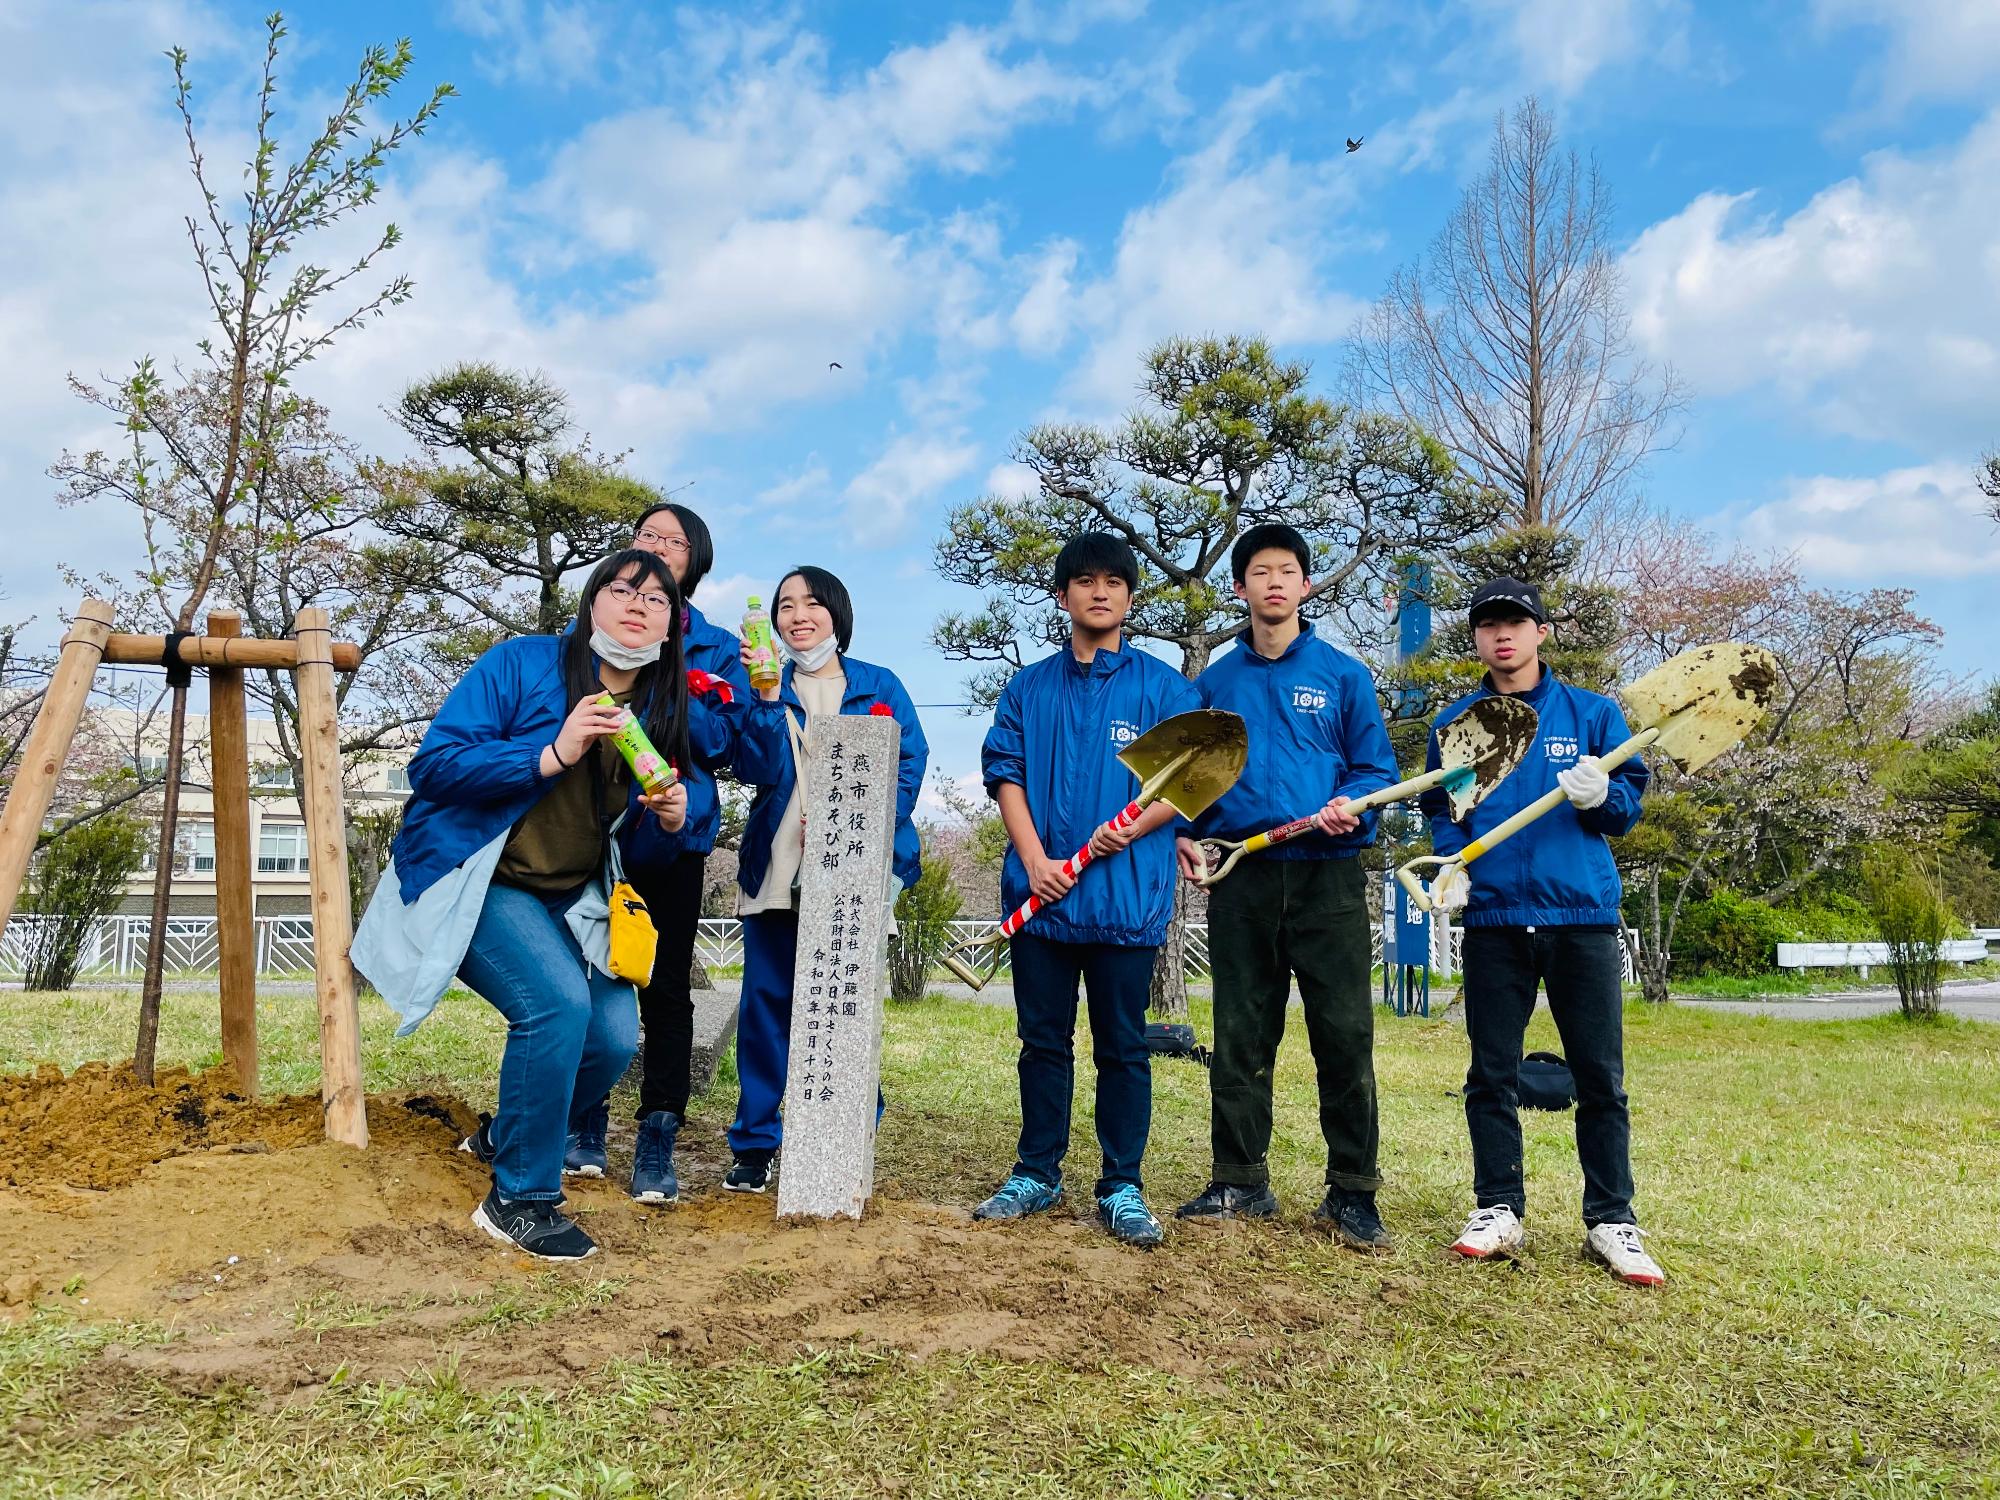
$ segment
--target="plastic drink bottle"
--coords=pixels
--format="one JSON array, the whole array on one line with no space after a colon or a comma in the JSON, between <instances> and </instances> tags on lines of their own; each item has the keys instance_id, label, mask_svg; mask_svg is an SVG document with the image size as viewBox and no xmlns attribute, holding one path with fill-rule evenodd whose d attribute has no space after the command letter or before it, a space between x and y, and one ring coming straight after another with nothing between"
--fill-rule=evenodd
<instances>
[{"instance_id":1,"label":"plastic drink bottle","mask_svg":"<svg viewBox=\"0 0 2000 1500\"><path fill-rule=\"evenodd\" d=\"M653 746L638 717L627 710L623 725L611 738L648 795L658 794L673 786L678 777L673 767ZM607 707L617 706L611 694L605 693L598 698L598 703Z\"/></svg>"},{"instance_id":2,"label":"plastic drink bottle","mask_svg":"<svg viewBox=\"0 0 2000 1500\"><path fill-rule=\"evenodd\" d=\"M749 675L752 685L760 691L776 686L781 679L781 665L774 631L769 615L762 607L759 596L750 596L747 601L748 608L743 618L743 639L750 648Z\"/></svg>"}]
</instances>

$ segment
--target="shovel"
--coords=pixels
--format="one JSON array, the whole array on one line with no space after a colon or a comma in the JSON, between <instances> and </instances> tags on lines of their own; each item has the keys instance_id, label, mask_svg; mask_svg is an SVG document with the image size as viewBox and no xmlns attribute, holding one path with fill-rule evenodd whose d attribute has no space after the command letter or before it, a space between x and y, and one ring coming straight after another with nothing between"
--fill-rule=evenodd
<instances>
[{"instance_id":1,"label":"shovel","mask_svg":"<svg viewBox=\"0 0 2000 1500\"><path fill-rule=\"evenodd\" d=\"M1735 643L1720 643L1691 649L1658 666L1621 690L1628 721L1642 726L1623 743L1597 759L1607 772L1650 747L1664 751L1685 773L1697 770L1742 741L1767 711L1777 684L1776 660L1763 648ZM1396 876L1416 906L1428 912L1433 905L1416 872L1429 867L1433 880L1472 862L1566 800L1558 787L1525 807L1452 856L1422 856L1400 867Z\"/></svg>"},{"instance_id":2,"label":"shovel","mask_svg":"<svg viewBox=\"0 0 2000 1500\"><path fill-rule=\"evenodd\" d=\"M1247 760L1247 729L1240 715L1204 708L1166 719L1132 742L1117 758L1142 781L1137 797L1105 825L1115 831L1131 826L1153 802L1164 800L1192 820L1234 785ZM1046 904L1032 895L994 933L959 944L938 959L956 977L976 991L991 979L991 963L1008 939ZM1087 843L1060 867L1074 880L1095 857ZM984 973L968 960L984 950L992 950Z\"/></svg>"},{"instance_id":3,"label":"shovel","mask_svg":"<svg viewBox=\"0 0 2000 1500\"><path fill-rule=\"evenodd\" d=\"M1439 732L1440 768L1349 802L1345 810L1356 815L1368 809L1413 798L1440 786L1450 795L1453 820L1461 819L1518 766L1536 739L1539 718L1532 707L1516 697L1492 696L1481 698ZM1316 826L1313 818L1307 817L1240 841L1209 839L1199 843L1208 871L1197 883L1207 889L1223 879L1245 856L1293 839Z\"/></svg>"}]
</instances>

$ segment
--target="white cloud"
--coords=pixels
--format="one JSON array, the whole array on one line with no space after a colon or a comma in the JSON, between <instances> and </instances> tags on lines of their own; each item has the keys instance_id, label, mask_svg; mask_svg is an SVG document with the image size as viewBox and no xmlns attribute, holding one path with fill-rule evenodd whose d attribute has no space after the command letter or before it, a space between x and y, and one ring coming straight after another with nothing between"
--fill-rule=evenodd
<instances>
[{"instance_id":1,"label":"white cloud","mask_svg":"<svg viewBox=\"0 0 2000 1500\"><path fill-rule=\"evenodd\" d=\"M1034 470L1027 465L1009 460L997 465L987 474L981 493L1013 499L1029 498L1040 494L1039 480Z\"/></svg>"},{"instance_id":2,"label":"white cloud","mask_svg":"<svg viewBox=\"0 0 2000 1500\"><path fill-rule=\"evenodd\" d=\"M760 579L744 573L737 573L722 577L709 576L700 583L695 600L704 615L709 621L737 634L750 595L758 595L766 608L770 605L769 592L777 581L775 577Z\"/></svg>"},{"instance_id":3,"label":"white cloud","mask_svg":"<svg viewBox=\"0 0 2000 1500\"><path fill-rule=\"evenodd\" d=\"M1743 540L1758 549L1796 554L1814 576L1880 579L1902 577L1960 578L2000 572L2000 536L1987 513L1988 501L1974 483L1974 464L1968 460L1904 468L1876 476L1855 478L1820 476L1793 482L1786 497L1751 509L1737 524Z\"/></svg>"},{"instance_id":4,"label":"white cloud","mask_svg":"<svg viewBox=\"0 0 2000 1500\"><path fill-rule=\"evenodd\" d=\"M845 486L844 497L849 523L861 539L878 542L890 540L900 533L912 510L971 469L979 457L978 447L965 441L926 434L903 434L892 439L881 454Z\"/></svg>"},{"instance_id":5,"label":"white cloud","mask_svg":"<svg viewBox=\"0 0 2000 1500\"><path fill-rule=\"evenodd\" d=\"M1474 0L1473 10L1486 13L1514 54L1518 70L1509 81L1510 92L1518 94L1523 86L1547 88L1562 96L1573 96L1601 72L1643 57L1654 63L1671 64L1685 53L1684 6L1679 0L1595 0L1581 5L1572 0Z\"/></svg>"},{"instance_id":6,"label":"white cloud","mask_svg":"<svg viewBox=\"0 0 2000 1500\"><path fill-rule=\"evenodd\" d=\"M597 76L604 46L603 24L588 4L548 1L533 7L525 0L453 0L448 13L451 22L488 45L475 53L475 67L487 78L572 86Z\"/></svg>"},{"instance_id":7,"label":"white cloud","mask_svg":"<svg viewBox=\"0 0 2000 1500\"><path fill-rule=\"evenodd\" d=\"M1331 341L1351 326L1365 304L1326 285L1330 261L1342 246L1338 219L1358 191L1337 158L1302 164L1283 153L1257 154L1247 149L1261 115L1279 106L1294 80L1279 77L1230 101L1210 142L1171 166L1165 193L1125 217L1109 269L1101 277L1076 279L1066 299L1040 277L1024 332L1043 339L1064 325L1081 331L1092 343L1069 384L1074 398L1099 408L1121 409L1133 397L1144 349L1165 336L1192 333L1258 333L1291 344Z\"/></svg>"},{"instance_id":8,"label":"white cloud","mask_svg":"<svg viewBox=\"0 0 2000 1500\"><path fill-rule=\"evenodd\" d=\"M1072 277L1081 254L1077 242L1063 237L1045 247L1035 261L1029 284L1010 316L1009 327L1020 347L1031 354L1046 355L1058 350L1069 334L1073 296Z\"/></svg>"},{"instance_id":9,"label":"white cloud","mask_svg":"<svg viewBox=\"0 0 2000 1500\"><path fill-rule=\"evenodd\" d=\"M1884 104L1897 108L1925 98L1992 97L2000 70L2000 7L1991 0L1814 0L1814 16L1823 28L1860 24L1885 32L1887 44L1878 63Z\"/></svg>"},{"instance_id":10,"label":"white cloud","mask_svg":"<svg viewBox=\"0 0 2000 1500\"><path fill-rule=\"evenodd\" d=\"M785 509L804 499L823 497L830 480L830 473L814 453L808 456L805 466L756 494L754 503L758 508Z\"/></svg>"},{"instance_id":11,"label":"white cloud","mask_svg":"<svg viewBox=\"0 0 2000 1500\"><path fill-rule=\"evenodd\" d=\"M1749 195L1705 194L1640 236L1626 257L1636 336L1650 354L1671 358L1700 394L1713 397L1768 384L1828 429L1855 436L1901 441L1921 452L1955 451L1991 440L1993 381L2000 372L2000 248L1992 239L1992 183L2000 180L2000 112L1979 123L1953 148L1923 156L1884 151L1868 157L1859 175L1824 189L1788 219L1752 218Z\"/></svg>"}]
</instances>

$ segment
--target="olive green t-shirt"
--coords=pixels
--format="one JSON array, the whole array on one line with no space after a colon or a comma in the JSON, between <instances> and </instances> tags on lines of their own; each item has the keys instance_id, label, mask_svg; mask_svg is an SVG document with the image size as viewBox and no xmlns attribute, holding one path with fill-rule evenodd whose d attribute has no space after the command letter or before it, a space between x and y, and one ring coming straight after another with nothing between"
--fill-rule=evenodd
<instances>
[{"instance_id":1,"label":"olive green t-shirt","mask_svg":"<svg viewBox=\"0 0 2000 1500\"><path fill-rule=\"evenodd\" d=\"M494 880L549 896L576 889L597 874L604 858L604 824L625 807L631 779L628 764L607 736L591 746L602 772L601 804L593 785L589 763L584 759L558 776L551 787L512 830L494 873ZM612 695L621 706L628 704L632 694Z\"/></svg>"}]
</instances>

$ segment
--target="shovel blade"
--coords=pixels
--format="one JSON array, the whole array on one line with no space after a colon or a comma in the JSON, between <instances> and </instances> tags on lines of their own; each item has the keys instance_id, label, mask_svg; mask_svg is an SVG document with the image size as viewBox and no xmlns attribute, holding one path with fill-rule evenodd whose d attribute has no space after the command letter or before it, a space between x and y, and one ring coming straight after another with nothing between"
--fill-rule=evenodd
<instances>
[{"instance_id":1,"label":"shovel blade","mask_svg":"<svg viewBox=\"0 0 2000 1500\"><path fill-rule=\"evenodd\" d=\"M1468 770L1471 775L1447 777L1444 787L1450 797L1453 821L1461 820L1521 764L1538 737L1539 723L1537 712L1521 699L1504 696L1487 696L1477 700L1438 732L1440 764L1451 771Z\"/></svg>"},{"instance_id":2,"label":"shovel blade","mask_svg":"<svg viewBox=\"0 0 2000 1500\"><path fill-rule=\"evenodd\" d=\"M1684 772L1696 771L1745 739L1771 706L1778 683L1777 663L1771 653L1760 647L1726 642L1694 648L1671 659L1638 678L1619 692L1633 731L1655 728L1660 732L1653 746L1668 755Z\"/></svg>"},{"instance_id":3,"label":"shovel blade","mask_svg":"<svg viewBox=\"0 0 2000 1500\"><path fill-rule=\"evenodd\" d=\"M1162 720L1119 753L1118 758L1156 798L1166 801L1185 817L1193 819L1210 806L1234 784L1247 762L1248 735L1244 720L1234 713L1200 708ZM1152 783L1171 770L1163 785L1155 788ZM1188 757L1176 770L1175 762Z\"/></svg>"}]
</instances>

